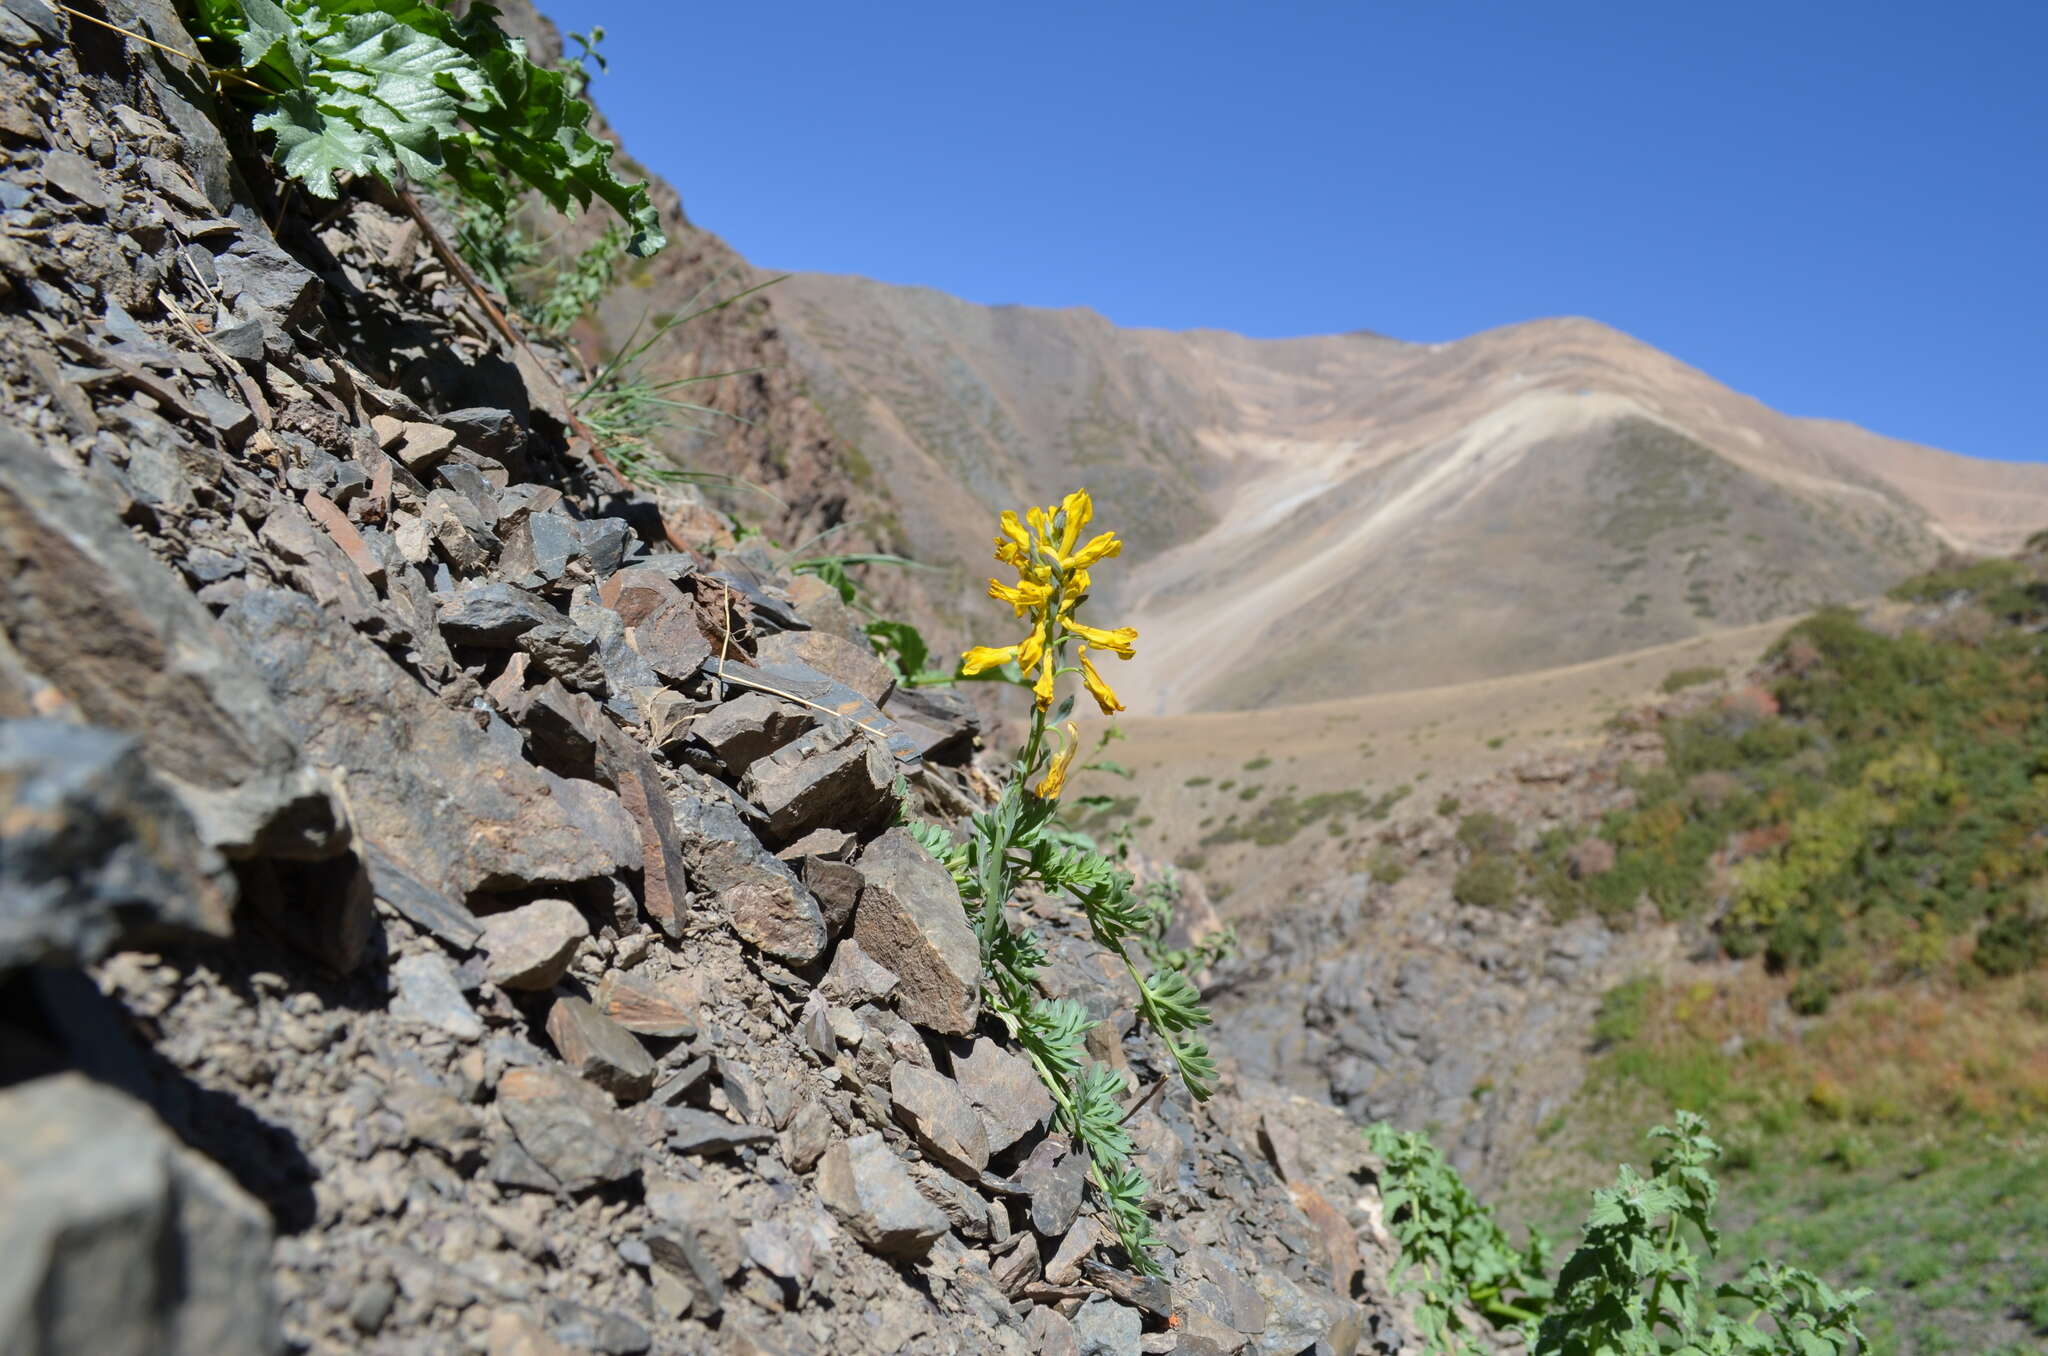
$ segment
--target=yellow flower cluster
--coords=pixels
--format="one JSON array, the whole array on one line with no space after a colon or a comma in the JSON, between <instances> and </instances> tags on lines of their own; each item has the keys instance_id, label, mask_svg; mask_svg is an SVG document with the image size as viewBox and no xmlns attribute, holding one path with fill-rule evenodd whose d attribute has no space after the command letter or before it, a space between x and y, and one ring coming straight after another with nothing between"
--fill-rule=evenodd
<instances>
[{"instance_id":1,"label":"yellow flower cluster","mask_svg":"<svg viewBox=\"0 0 2048 1356\"><path fill-rule=\"evenodd\" d=\"M1055 680L1062 672L1077 672L1104 715L1125 709L1089 657L1091 649L1131 659L1138 632L1128 626L1108 631L1081 623L1073 615L1091 587L1090 567L1121 553L1122 544L1113 532L1102 532L1082 543L1081 534L1093 518L1093 504L1086 490L1077 490L1056 506L1028 508L1021 522L1016 512L1004 511L1000 517L1001 534L995 540L995 559L1015 569L1019 579L1012 585L991 578L987 595L1010 606L1016 619L1028 619L1031 629L1021 641L1004 647L976 646L962 654L962 672L971 677L1015 660L1024 676L1032 679L1037 709L1043 714L1053 702ZM1076 739L1064 745L1038 794L1056 798L1067 769L1060 756L1070 760ZM1076 667L1061 667L1068 639L1080 641Z\"/></svg>"}]
</instances>

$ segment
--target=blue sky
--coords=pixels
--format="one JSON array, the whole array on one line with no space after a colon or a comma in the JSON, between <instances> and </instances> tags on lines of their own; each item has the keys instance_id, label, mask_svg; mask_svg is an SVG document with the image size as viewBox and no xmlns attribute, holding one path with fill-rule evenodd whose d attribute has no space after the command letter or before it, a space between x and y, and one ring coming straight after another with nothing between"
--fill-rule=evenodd
<instances>
[{"instance_id":1,"label":"blue sky","mask_svg":"<svg viewBox=\"0 0 2048 1356\"><path fill-rule=\"evenodd\" d=\"M1277 336L1362 329L1430 342L1543 315L1586 314L1630 332L1789 413L1827 416L1977 456L2048 461L2048 32L2048 3L1651 2L1152 3L684 3L667 0L540 0L565 29L604 23L612 66L593 91L636 154L679 188L689 215L763 267L850 273L935 287L980 302L1093 307L1117 323Z\"/></svg>"}]
</instances>

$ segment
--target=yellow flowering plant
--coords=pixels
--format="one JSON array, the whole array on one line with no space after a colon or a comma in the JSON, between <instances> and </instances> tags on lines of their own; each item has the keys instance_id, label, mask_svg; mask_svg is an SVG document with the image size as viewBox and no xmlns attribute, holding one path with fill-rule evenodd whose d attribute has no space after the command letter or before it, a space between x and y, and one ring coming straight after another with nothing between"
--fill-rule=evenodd
<instances>
[{"instance_id":1,"label":"yellow flowering plant","mask_svg":"<svg viewBox=\"0 0 2048 1356\"><path fill-rule=\"evenodd\" d=\"M1165 964L1141 970L1127 944L1143 946L1156 919L1127 872L1055 819L1082 741L1071 715L1077 694L1060 695L1061 680L1072 676L1106 716L1125 708L1090 657L1091 652L1130 659L1138 637L1133 628L1101 629L1077 619L1091 589L1091 568L1120 554L1121 543L1112 531L1082 538L1094 515L1088 492L1079 489L1057 505L1001 514L994 558L1017 573L1013 583L990 579L988 593L1028 629L1013 645L971 647L961 658L962 676L1012 672L1033 693L1028 732L995 804L974 816L964 841L935 824L910 827L958 883L980 944L985 1002L1030 1059L1055 1102L1057 1121L1090 1156L1089 1179L1135 1268L1158 1275L1151 1253L1158 1244L1147 1205L1150 1187L1134 1164L1126 1119L1136 1109L1122 1075L1083 1054L1092 1020L1073 999L1042 999L1034 980L1047 961L1043 944L1008 905L1019 891L1034 887L1078 903L1095 941L1119 961L1137 988L1137 1012L1158 1038L1172 1073L1198 1102L1212 1093L1217 1070L1207 1048L1192 1032L1211 1020L1185 970Z\"/></svg>"}]
</instances>

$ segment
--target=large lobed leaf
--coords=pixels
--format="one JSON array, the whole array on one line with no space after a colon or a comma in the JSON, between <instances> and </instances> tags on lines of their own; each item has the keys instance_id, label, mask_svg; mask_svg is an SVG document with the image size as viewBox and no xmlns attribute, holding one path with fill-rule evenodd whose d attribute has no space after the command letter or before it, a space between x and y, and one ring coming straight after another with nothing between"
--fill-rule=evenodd
<instances>
[{"instance_id":1,"label":"large lobed leaf","mask_svg":"<svg viewBox=\"0 0 2048 1356\"><path fill-rule=\"evenodd\" d=\"M269 94L269 106L254 119L256 129L274 134L281 168L319 197L333 197L345 178L372 173L388 181L400 170L422 180L447 172L467 196L500 209L507 208L523 183L562 211L587 208L594 198L613 208L631 227L628 251L645 257L667 243L645 183L623 183L611 169L612 147L587 131L591 107L575 95L565 74L531 63L522 43L497 27L495 7L477 3L459 18L437 4L412 0L210 0L198 12L213 37L233 42L246 77Z\"/></svg>"}]
</instances>

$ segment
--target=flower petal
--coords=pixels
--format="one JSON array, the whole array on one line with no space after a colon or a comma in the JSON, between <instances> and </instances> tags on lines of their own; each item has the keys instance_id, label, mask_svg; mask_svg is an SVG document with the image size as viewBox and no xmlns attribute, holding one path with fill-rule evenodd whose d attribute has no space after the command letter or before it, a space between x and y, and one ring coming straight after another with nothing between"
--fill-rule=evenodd
<instances>
[{"instance_id":1,"label":"flower petal","mask_svg":"<svg viewBox=\"0 0 2048 1356\"><path fill-rule=\"evenodd\" d=\"M1033 794L1044 800L1057 800L1062 792L1070 769L1080 744L1078 729L1071 721L1065 727L1065 737L1060 748L1054 755L1044 777L1038 786L1033 789Z\"/></svg>"},{"instance_id":2,"label":"flower petal","mask_svg":"<svg viewBox=\"0 0 2048 1356\"><path fill-rule=\"evenodd\" d=\"M1055 666L1052 662L1046 662L1041 667L1039 676L1034 685L1034 692L1037 708L1042 711L1050 707L1054 696Z\"/></svg>"},{"instance_id":3,"label":"flower petal","mask_svg":"<svg viewBox=\"0 0 2048 1356\"><path fill-rule=\"evenodd\" d=\"M1088 647L1084 645L1079 650L1079 660L1084 684L1104 715L1109 715L1126 710L1115 693L1103 679L1088 658Z\"/></svg>"},{"instance_id":4,"label":"flower petal","mask_svg":"<svg viewBox=\"0 0 2048 1356\"><path fill-rule=\"evenodd\" d=\"M1026 510L1026 518L1031 528L1038 547L1050 552L1052 544L1049 515L1046 509L1036 506L1032 506Z\"/></svg>"},{"instance_id":5,"label":"flower petal","mask_svg":"<svg viewBox=\"0 0 2048 1356\"><path fill-rule=\"evenodd\" d=\"M1042 620L1036 630L1016 647L1016 656L1022 671L1028 674L1038 665L1045 652L1046 638L1046 627Z\"/></svg>"},{"instance_id":6,"label":"flower petal","mask_svg":"<svg viewBox=\"0 0 2048 1356\"><path fill-rule=\"evenodd\" d=\"M1082 529L1093 519L1092 499L1085 489L1079 489L1064 498L1061 505L1064 522L1058 554L1063 558L1071 553Z\"/></svg>"},{"instance_id":7,"label":"flower petal","mask_svg":"<svg viewBox=\"0 0 2048 1356\"><path fill-rule=\"evenodd\" d=\"M989 579L987 593L991 599L1012 605L1014 616L1023 617L1027 609L1044 605L1049 600L1051 591L1049 586L1024 579L1014 586L1006 585L995 579Z\"/></svg>"},{"instance_id":8,"label":"flower petal","mask_svg":"<svg viewBox=\"0 0 2048 1356\"><path fill-rule=\"evenodd\" d=\"M1089 626L1067 619L1065 623L1066 628L1092 647L1109 651L1126 660L1132 657L1134 644L1139 634L1134 628L1124 627L1108 631Z\"/></svg>"},{"instance_id":9,"label":"flower petal","mask_svg":"<svg viewBox=\"0 0 2048 1356\"><path fill-rule=\"evenodd\" d=\"M969 649L963 653L961 667L964 674L974 676L991 669L998 668L1018 656L1021 646L1014 645L1006 647L993 647L977 646Z\"/></svg>"},{"instance_id":10,"label":"flower petal","mask_svg":"<svg viewBox=\"0 0 2048 1356\"><path fill-rule=\"evenodd\" d=\"M1078 551L1065 558L1064 563L1069 570L1089 567L1103 559L1120 555L1122 544L1114 532L1104 532L1093 538Z\"/></svg>"}]
</instances>

